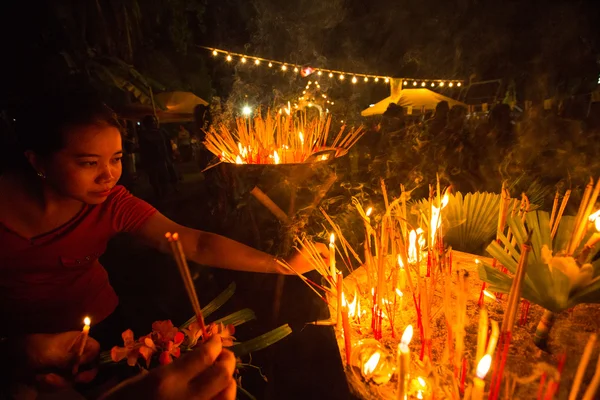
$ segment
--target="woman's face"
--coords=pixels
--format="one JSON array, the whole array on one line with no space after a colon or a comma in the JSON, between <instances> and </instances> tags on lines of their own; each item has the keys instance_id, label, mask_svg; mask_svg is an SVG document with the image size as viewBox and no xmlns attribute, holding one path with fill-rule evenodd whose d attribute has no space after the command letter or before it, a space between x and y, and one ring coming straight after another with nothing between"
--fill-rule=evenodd
<instances>
[{"instance_id":1,"label":"woman's face","mask_svg":"<svg viewBox=\"0 0 600 400\"><path fill-rule=\"evenodd\" d=\"M114 127L107 125L98 126L91 125L89 126L74 127L65 132L64 148L50 156L43 164L47 182L59 195L84 202L88 204L98 204L104 201L121 176L122 171L121 160L123 154L121 136L119 130Z\"/></svg>"}]
</instances>

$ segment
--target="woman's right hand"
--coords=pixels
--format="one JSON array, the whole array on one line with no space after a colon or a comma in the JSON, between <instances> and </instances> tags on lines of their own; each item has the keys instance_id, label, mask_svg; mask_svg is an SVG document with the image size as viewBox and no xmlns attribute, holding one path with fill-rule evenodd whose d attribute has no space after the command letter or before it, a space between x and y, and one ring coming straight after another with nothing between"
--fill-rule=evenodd
<instances>
[{"instance_id":1,"label":"woman's right hand","mask_svg":"<svg viewBox=\"0 0 600 400\"><path fill-rule=\"evenodd\" d=\"M236 396L236 382L233 377L236 361L233 353L223 348L221 337L216 333L207 341L199 346L193 351L184 355L171 364L157 368L146 374L138 376L123 382L102 397L102 400L116 400L138 398L154 400L234 400Z\"/></svg>"}]
</instances>

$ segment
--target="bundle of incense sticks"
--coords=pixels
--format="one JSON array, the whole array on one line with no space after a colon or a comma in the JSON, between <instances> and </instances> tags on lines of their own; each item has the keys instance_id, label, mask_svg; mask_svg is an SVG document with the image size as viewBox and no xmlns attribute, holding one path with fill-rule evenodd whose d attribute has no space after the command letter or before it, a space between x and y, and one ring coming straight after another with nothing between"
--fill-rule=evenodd
<instances>
[{"instance_id":1,"label":"bundle of incense sticks","mask_svg":"<svg viewBox=\"0 0 600 400\"><path fill-rule=\"evenodd\" d=\"M232 131L227 125L223 124L211 128L206 134L205 146L223 162L242 164L275 164L298 163L306 162L314 154L322 150L333 149L347 151L361 138L365 131L362 127L347 129L343 125L340 131L332 140L328 140L331 123L331 116L324 118L307 118L306 113L286 114L280 114L269 111L263 117L260 112L253 118L237 118L235 127ZM330 155L322 154L316 161L323 161L329 159Z\"/></svg>"},{"instance_id":2,"label":"bundle of incense sticks","mask_svg":"<svg viewBox=\"0 0 600 400\"><path fill-rule=\"evenodd\" d=\"M207 332L203 317L201 308L187 262L179 237L178 233L173 233L167 232L165 235L182 278L187 293L198 322L202 330L203 340L207 340Z\"/></svg>"}]
</instances>

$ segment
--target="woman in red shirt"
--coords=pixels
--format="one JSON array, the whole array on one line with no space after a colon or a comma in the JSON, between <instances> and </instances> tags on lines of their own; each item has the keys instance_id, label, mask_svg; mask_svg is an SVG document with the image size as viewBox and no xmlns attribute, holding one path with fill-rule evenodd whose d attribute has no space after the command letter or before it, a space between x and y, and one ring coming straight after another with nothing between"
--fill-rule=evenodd
<instances>
[{"instance_id":1,"label":"woman in red shirt","mask_svg":"<svg viewBox=\"0 0 600 400\"><path fill-rule=\"evenodd\" d=\"M279 266L274 257L222 236L185 227L171 221L146 202L133 196L123 187L116 184L121 175L122 142L118 123L112 110L96 100L59 98L45 103L35 117L23 118L17 121L18 144L24 157L19 168L12 168L0 176L0 319L6 331L0 334L29 333L50 333L79 329L85 315L89 315L96 324L107 318L116 308L118 299L98 258L103 254L110 239L119 232L128 232L163 252L169 251L164 238L165 232L179 232L186 257L197 263L225 269L269 273L289 273ZM296 271L307 272L311 267L299 253L288 259Z\"/></svg>"}]
</instances>

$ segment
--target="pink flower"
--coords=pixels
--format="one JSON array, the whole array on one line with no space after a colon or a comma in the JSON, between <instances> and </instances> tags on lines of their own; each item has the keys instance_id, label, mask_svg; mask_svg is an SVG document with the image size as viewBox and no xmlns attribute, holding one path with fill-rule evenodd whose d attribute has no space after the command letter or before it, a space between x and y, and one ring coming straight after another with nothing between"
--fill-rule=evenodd
<instances>
[{"instance_id":1,"label":"pink flower","mask_svg":"<svg viewBox=\"0 0 600 400\"><path fill-rule=\"evenodd\" d=\"M210 336L217 333L221 335L222 341L223 346L228 347L232 346L235 339L232 335L234 334L235 330L234 325L228 325L218 324L212 323L206 327L208 336ZM182 329L185 333L187 337L187 345L191 348L196 346L198 341L202 336L202 331L199 322L194 322L189 325L188 329Z\"/></svg>"},{"instance_id":2,"label":"pink flower","mask_svg":"<svg viewBox=\"0 0 600 400\"><path fill-rule=\"evenodd\" d=\"M114 362L118 362L125 358L127 358L128 365L132 366L136 365L140 352L139 353L140 344L135 342L133 332L129 329L122 333L122 337L124 342L124 347L120 347L116 346L111 349L111 357Z\"/></svg>"},{"instance_id":3,"label":"pink flower","mask_svg":"<svg viewBox=\"0 0 600 400\"><path fill-rule=\"evenodd\" d=\"M153 335L152 335L155 340L159 342L159 346L162 344L166 345L170 341L174 341L178 330L169 319L165 321L157 321L152 324Z\"/></svg>"},{"instance_id":4,"label":"pink flower","mask_svg":"<svg viewBox=\"0 0 600 400\"><path fill-rule=\"evenodd\" d=\"M181 352L180 346L184 339L184 334L180 332L177 332L174 337L175 341L169 341L161 353L159 357L159 363L162 365L170 364L173 360L173 357L178 358Z\"/></svg>"},{"instance_id":5,"label":"pink flower","mask_svg":"<svg viewBox=\"0 0 600 400\"><path fill-rule=\"evenodd\" d=\"M229 347L233 346L234 340L236 340L233 335L235 332L235 327L231 324L226 326L223 324L214 324L214 323L209 326L209 331L211 335L216 333L220 334L222 341L222 345L225 347Z\"/></svg>"}]
</instances>

